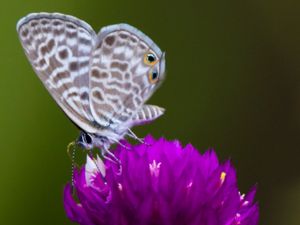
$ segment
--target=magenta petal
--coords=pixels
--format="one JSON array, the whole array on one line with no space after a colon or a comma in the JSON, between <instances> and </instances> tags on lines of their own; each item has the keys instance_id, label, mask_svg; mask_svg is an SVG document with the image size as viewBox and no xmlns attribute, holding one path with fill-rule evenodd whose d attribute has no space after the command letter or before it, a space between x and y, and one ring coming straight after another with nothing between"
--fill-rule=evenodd
<instances>
[{"instance_id":1,"label":"magenta petal","mask_svg":"<svg viewBox=\"0 0 300 225\"><path fill-rule=\"evenodd\" d=\"M123 141L122 143L131 148L129 150L119 145L114 152L123 165L121 173L117 164L106 161L106 174L104 178L97 170L93 180L86 181L84 168L74 176L78 204L71 194L70 184L65 187L64 198L64 204L67 216L73 221L83 225L194 225L254 225L258 224L258 205L254 201L256 188L251 189L247 195L241 195L238 190L235 170L230 162L220 163L214 150L209 150L202 154L190 144L183 148L179 141L168 141L163 138L156 140L149 134L145 139L146 144L141 144L133 146Z\"/></svg>"},{"instance_id":2,"label":"magenta petal","mask_svg":"<svg viewBox=\"0 0 300 225\"><path fill-rule=\"evenodd\" d=\"M80 203L76 203L74 199L73 199L71 187L69 184L67 184L64 190L64 205L68 218L74 222L76 222L83 225L94 225L94 224L90 219L85 210L81 205Z\"/></svg>"}]
</instances>

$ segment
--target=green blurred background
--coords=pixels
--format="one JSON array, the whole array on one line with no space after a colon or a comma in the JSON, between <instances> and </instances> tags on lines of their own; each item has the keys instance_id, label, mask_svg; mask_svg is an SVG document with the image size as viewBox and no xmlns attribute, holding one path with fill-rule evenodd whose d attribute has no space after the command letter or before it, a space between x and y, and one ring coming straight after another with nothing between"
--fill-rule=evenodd
<instances>
[{"instance_id":1,"label":"green blurred background","mask_svg":"<svg viewBox=\"0 0 300 225\"><path fill-rule=\"evenodd\" d=\"M70 161L66 153L66 145L77 137L78 131L63 114L39 81L30 66L20 45L15 28L18 19L31 12L55 11L74 15L90 23L97 31L104 25L124 22L134 25L150 36L167 54L167 79L150 101L167 109L165 116L150 125L133 129L140 136L150 133L157 137L164 136L170 139L178 138L185 144L190 142L202 151L213 146L222 160L231 158L238 171L239 187L242 192L247 192L252 185L258 182L258 192L257 197L261 210L260 224L281 225L293 225L300 224L300 131L300 1L263 1L257 0L201 1L197 0L173 1L72 1L42 0L22 1L11 0L1 2L0 13L0 64L1 68L0 83L1 108L0 115L0 132L1 140L0 161L0 224L10 225L39 224L47 225L62 224L70 224L65 215L62 204L62 194L63 186L70 178Z\"/></svg>"}]
</instances>

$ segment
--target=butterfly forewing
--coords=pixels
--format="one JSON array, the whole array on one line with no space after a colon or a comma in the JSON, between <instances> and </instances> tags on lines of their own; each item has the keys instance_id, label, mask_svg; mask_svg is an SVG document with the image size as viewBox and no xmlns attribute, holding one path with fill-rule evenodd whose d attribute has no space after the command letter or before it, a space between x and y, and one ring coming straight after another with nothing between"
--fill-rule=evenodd
<instances>
[{"instance_id":1,"label":"butterfly forewing","mask_svg":"<svg viewBox=\"0 0 300 225\"><path fill-rule=\"evenodd\" d=\"M89 72L91 55L95 39L95 33L89 25L82 21L73 17L60 14L36 13L38 14L32 14L20 20L17 26L19 37L26 54L33 68L43 83L57 103L75 124L87 132L96 133L93 124L94 119L90 109L89 98Z\"/></svg>"},{"instance_id":2,"label":"butterfly forewing","mask_svg":"<svg viewBox=\"0 0 300 225\"><path fill-rule=\"evenodd\" d=\"M97 122L104 126L119 127L117 126L127 124L139 109L150 96L154 90L153 85L150 83L147 75L152 68L144 63L144 57L147 52L151 52L158 60L162 55L160 49L145 35L136 29L126 24L119 24L103 28L98 35L98 39L96 43L95 48L92 54L92 61L90 71L90 101L92 114Z\"/></svg>"}]
</instances>

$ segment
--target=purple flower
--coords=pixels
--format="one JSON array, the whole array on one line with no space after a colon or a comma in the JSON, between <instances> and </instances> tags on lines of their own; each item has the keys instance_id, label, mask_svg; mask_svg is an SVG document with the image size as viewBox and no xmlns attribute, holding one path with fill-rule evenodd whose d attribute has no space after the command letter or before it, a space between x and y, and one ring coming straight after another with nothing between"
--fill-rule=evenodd
<instances>
[{"instance_id":1,"label":"purple flower","mask_svg":"<svg viewBox=\"0 0 300 225\"><path fill-rule=\"evenodd\" d=\"M122 164L121 170L116 164L105 160L105 166L100 159L94 160L88 158L85 167L75 173L75 180L76 200L72 197L71 185L66 185L64 193L64 204L67 215L71 220L82 225L212 225L254 225L258 223L258 204L253 202L256 190L254 187L247 195L241 195L238 190L235 170L229 161L220 164L214 151L210 150L201 155L191 144L183 148L178 141L168 141L164 139L155 140L149 135L145 140L147 144L142 144L135 146L125 145L130 146L131 150L118 146L114 153L120 160Z\"/></svg>"}]
</instances>

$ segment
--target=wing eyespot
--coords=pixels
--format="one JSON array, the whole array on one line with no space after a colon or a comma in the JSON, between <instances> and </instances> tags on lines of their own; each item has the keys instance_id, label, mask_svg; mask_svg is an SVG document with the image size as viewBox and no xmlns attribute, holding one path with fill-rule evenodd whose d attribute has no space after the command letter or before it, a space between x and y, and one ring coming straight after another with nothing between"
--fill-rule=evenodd
<instances>
[{"instance_id":1,"label":"wing eyespot","mask_svg":"<svg viewBox=\"0 0 300 225\"><path fill-rule=\"evenodd\" d=\"M144 54L144 63L149 66L152 66L156 64L157 62L158 61L156 55L151 52L146 52L148 53Z\"/></svg>"},{"instance_id":2,"label":"wing eyespot","mask_svg":"<svg viewBox=\"0 0 300 225\"><path fill-rule=\"evenodd\" d=\"M151 69L148 74L148 78L151 84L153 84L157 83L158 79L159 81L158 77L159 79L159 74L157 70L155 70Z\"/></svg>"}]
</instances>

